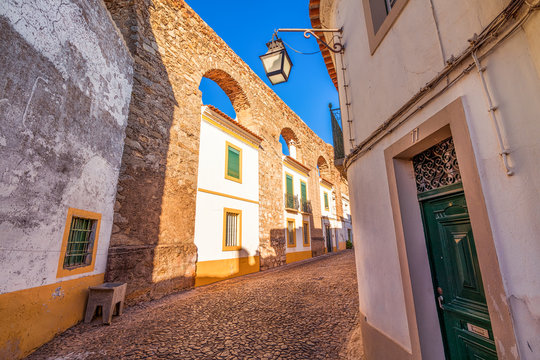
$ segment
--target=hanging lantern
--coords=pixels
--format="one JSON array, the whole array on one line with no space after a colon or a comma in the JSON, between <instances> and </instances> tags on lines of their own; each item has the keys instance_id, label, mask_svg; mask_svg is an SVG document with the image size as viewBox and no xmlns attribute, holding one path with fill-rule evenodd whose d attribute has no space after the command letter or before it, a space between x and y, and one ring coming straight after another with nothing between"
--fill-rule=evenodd
<instances>
[{"instance_id":1,"label":"hanging lantern","mask_svg":"<svg viewBox=\"0 0 540 360\"><path fill-rule=\"evenodd\" d=\"M268 50L266 54L260 56L266 75L272 84L273 85L279 84L287 81L293 64L292 63L281 39L277 38L275 40L273 35L272 41L266 44L268 48Z\"/></svg>"}]
</instances>

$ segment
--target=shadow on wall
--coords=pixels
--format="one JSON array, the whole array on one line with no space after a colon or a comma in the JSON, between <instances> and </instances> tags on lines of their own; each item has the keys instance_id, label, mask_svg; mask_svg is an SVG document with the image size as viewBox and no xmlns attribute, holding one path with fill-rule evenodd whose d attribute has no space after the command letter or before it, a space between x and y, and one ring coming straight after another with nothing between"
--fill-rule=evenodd
<instances>
[{"instance_id":1,"label":"shadow on wall","mask_svg":"<svg viewBox=\"0 0 540 360\"><path fill-rule=\"evenodd\" d=\"M198 112L179 121L174 114L179 105L173 91L168 72L159 51L150 20L150 11L153 7L150 1L122 1L104 0L112 17L123 36L134 60L134 81L115 207L115 214L108 259L106 281L123 281L128 283L127 303L161 297L165 294L193 286L194 280L196 250L193 239L195 211L199 124L200 120L200 98L191 106ZM172 170L167 168L168 163L175 163L174 173L181 174L182 182L173 176L168 178ZM179 124L178 129L171 131L173 124Z\"/></svg>"},{"instance_id":2,"label":"shadow on wall","mask_svg":"<svg viewBox=\"0 0 540 360\"><path fill-rule=\"evenodd\" d=\"M196 271L195 286L201 286L213 283L219 281L244 275L251 273L258 272L260 268L258 251L253 257L249 255L248 251L243 248L232 252L237 254L237 258L229 259L205 261L196 263L197 270Z\"/></svg>"}]
</instances>

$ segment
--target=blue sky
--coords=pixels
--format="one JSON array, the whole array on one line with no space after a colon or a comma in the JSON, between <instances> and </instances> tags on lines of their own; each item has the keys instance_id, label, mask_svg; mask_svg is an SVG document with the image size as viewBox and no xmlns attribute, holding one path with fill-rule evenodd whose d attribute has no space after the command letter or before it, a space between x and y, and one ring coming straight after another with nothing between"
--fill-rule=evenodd
<instances>
[{"instance_id":1,"label":"blue sky","mask_svg":"<svg viewBox=\"0 0 540 360\"><path fill-rule=\"evenodd\" d=\"M275 28L311 28L308 12L308 0L276 0L269 2L254 0L225 1L221 0L185 0L201 17L250 67L315 133L328 143L332 143L332 137L328 104L330 102L338 107L338 94L328 74L320 53L313 55L301 55L288 48L286 48L293 63L293 67L288 82L272 86L265 75L259 56L267 51L266 44L270 39ZM216 84L209 80L203 79L200 88L203 93L203 103L215 106L234 118L234 111L227 97ZM293 48L303 52L314 52L319 50L315 38L305 39L301 33L280 33L280 37Z\"/></svg>"}]
</instances>

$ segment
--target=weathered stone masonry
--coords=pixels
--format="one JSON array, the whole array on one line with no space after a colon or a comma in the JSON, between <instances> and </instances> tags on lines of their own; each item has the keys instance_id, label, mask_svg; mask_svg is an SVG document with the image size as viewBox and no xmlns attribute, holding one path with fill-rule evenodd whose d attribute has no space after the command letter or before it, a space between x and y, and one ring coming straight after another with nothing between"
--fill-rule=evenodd
<instances>
[{"instance_id":1,"label":"weathered stone masonry","mask_svg":"<svg viewBox=\"0 0 540 360\"><path fill-rule=\"evenodd\" d=\"M300 118L278 98L199 16L182 1L164 0L147 1L141 0L106 1L106 5L123 35L134 59L134 84L115 210L115 217L108 264L107 280L123 280L129 283L129 300L134 301L156 298L168 293L193 286L197 251L193 243L197 184L198 151L202 101L199 87L202 76L217 82L230 98L240 123L263 138L259 155L260 167L260 242L261 270L285 264L285 238L283 210L282 165L279 137L282 129L288 128L297 136L298 159L310 168L309 197L312 203L313 214L311 223L312 245L314 256L323 253L317 161L321 155L331 167L326 177L335 184L338 216L341 216L341 176L333 164L333 149L314 134Z\"/></svg>"}]
</instances>

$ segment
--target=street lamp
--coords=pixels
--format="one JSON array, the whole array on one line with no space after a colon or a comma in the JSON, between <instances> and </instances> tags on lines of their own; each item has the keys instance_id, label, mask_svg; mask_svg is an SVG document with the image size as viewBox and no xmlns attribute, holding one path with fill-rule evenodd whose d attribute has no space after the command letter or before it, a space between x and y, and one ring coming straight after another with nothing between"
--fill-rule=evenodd
<instances>
[{"instance_id":1,"label":"street lamp","mask_svg":"<svg viewBox=\"0 0 540 360\"><path fill-rule=\"evenodd\" d=\"M293 64L292 63L281 39L277 38L274 33L271 41L267 43L268 50L265 54L260 56L266 74L273 86L287 81Z\"/></svg>"},{"instance_id":2,"label":"street lamp","mask_svg":"<svg viewBox=\"0 0 540 360\"><path fill-rule=\"evenodd\" d=\"M281 39L278 38L277 33L280 32L303 32L305 38L309 38L312 35L320 43L333 53L343 53L344 47L339 41L335 41L332 46L323 41L320 36L317 35L316 32L323 33L327 32L342 34L342 29L277 29L274 33L271 41L267 43L268 50L265 54L260 56L266 74L272 85L274 85L285 82L288 80L291 69L293 65Z\"/></svg>"}]
</instances>

